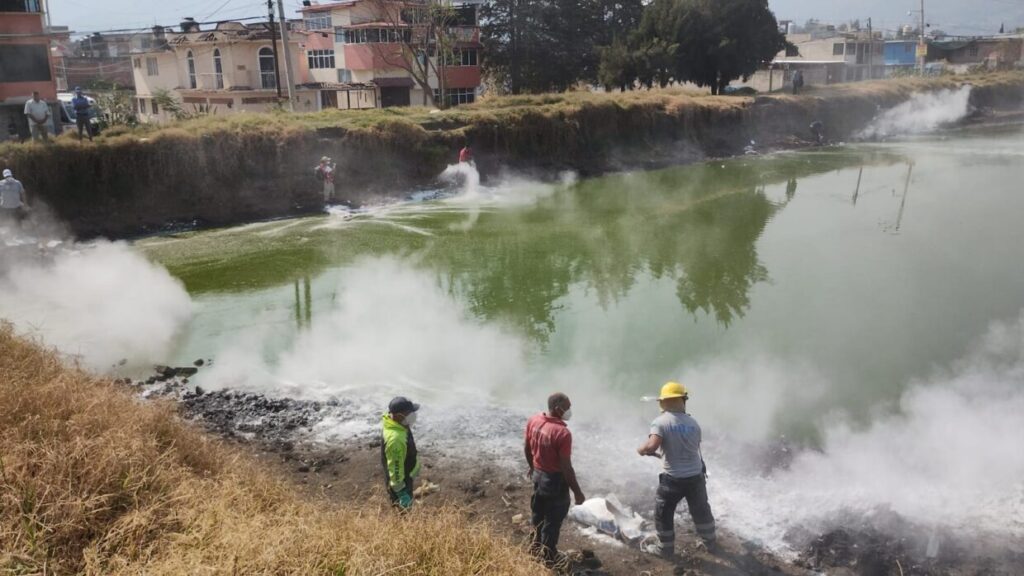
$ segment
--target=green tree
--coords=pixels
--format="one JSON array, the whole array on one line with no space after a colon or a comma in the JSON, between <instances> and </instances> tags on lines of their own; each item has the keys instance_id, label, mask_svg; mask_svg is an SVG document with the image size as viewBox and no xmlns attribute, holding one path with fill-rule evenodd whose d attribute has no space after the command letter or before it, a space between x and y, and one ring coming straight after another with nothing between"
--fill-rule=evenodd
<instances>
[{"instance_id":1,"label":"green tree","mask_svg":"<svg viewBox=\"0 0 1024 576\"><path fill-rule=\"evenodd\" d=\"M641 0L490 0L482 7L481 16L486 55L485 71L491 82L501 90L512 94L564 90L582 82L595 83L599 80L602 46L609 46L617 39L624 41L626 36L638 23L643 10Z\"/></svg>"},{"instance_id":2,"label":"green tree","mask_svg":"<svg viewBox=\"0 0 1024 576\"><path fill-rule=\"evenodd\" d=\"M637 46L656 47L655 56L664 57L667 53L673 55L672 78L676 81L689 81L703 87L710 87L713 94L718 94L732 81L739 78L748 78L763 65L768 63L787 45L784 35L779 31L777 21L766 0L654 0L644 11L635 39ZM650 69L646 71L652 77L640 83L648 85L655 76ZM675 44L676 50L665 52Z\"/></svg>"}]
</instances>

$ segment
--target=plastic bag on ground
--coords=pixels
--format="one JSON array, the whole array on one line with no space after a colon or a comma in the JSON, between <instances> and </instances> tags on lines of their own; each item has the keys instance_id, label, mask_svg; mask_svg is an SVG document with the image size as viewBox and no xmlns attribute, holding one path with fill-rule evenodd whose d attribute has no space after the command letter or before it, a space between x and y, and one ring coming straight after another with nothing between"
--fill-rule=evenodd
<instances>
[{"instance_id":1,"label":"plastic bag on ground","mask_svg":"<svg viewBox=\"0 0 1024 576\"><path fill-rule=\"evenodd\" d=\"M613 493L604 498L590 498L581 505L573 507L569 512L569 518L581 524L594 528L600 532L624 541L631 543L641 540L646 534L644 530L644 520L641 516L622 504Z\"/></svg>"}]
</instances>

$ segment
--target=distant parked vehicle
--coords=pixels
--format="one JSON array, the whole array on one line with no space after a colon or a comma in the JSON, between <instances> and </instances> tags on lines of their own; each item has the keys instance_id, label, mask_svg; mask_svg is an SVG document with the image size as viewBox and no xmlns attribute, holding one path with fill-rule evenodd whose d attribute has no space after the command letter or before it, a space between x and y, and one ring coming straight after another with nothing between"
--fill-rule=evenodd
<instances>
[{"instance_id":1,"label":"distant parked vehicle","mask_svg":"<svg viewBox=\"0 0 1024 576\"><path fill-rule=\"evenodd\" d=\"M69 129L74 128L76 123L76 113L71 103L75 95L71 92L59 92L57 96L62 108L61 120L65 124L64 128ZM93 136L98 135L107 125L103 112L98 106L96 99L90 96L86 95L90 105L89 114L90 118L89 125L90 131Z\"/></svg>"}]
</instances>

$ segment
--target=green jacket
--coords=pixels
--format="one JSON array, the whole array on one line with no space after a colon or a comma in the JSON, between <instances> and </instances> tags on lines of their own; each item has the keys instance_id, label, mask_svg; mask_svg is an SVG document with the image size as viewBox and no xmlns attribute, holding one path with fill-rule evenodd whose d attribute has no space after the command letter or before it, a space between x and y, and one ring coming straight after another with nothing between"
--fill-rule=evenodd
<instances>
[{"instance_id":1,"label":"green jacket","mask_svg":"<svg viewBox=\"0 0 1024 576\"><path fill-rule=\"evenodd\" d=\"M405 488L407 478L415 478L420 473L420 464L412 432L407 428L394 420L387 413L382 416L382 462L386 472L389 488L394 492L398 492Z\"/></svg>"}]
</instances>

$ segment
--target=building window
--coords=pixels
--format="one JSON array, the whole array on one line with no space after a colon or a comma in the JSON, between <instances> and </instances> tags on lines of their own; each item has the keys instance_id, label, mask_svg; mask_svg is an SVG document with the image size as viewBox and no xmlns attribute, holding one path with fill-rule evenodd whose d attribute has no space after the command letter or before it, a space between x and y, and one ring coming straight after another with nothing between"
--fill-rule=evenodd
<instances>
[{"instance_id":1,"label":"building window","mask_svg":"<svg viewBox=\"0 0 1024 576\"><path fill-rule=\"evenodd\" d=\"M147 72L147 76L154 76L159 75L159 71L158 62L157 58L153 57L147 57L146 60Z\"/></svg>"},{"instance_id":2,"label":"building window","mask_svg":"<svg viewBox=\"0 0 1024 576\"><path fill-rule=\"evenodd\" d=\"M0 83L11 82L39 82L51 80L50 72L49 51L47 44L0 44Z\"/></svg>"},{"instance_id":3,"label":"building window","mask_svg":"<svg viewBox=\"0 0 1024 576\"><path fill-rule=\"evenodd\" d=\"M158 115L159 113L159 107L157 102L154 98L151 101L152 114L154 115Z\"/></svg>"},{"instance_id":4,"label":"building window","mask_svg":"<svg viewBox=\"0 0 1024 576\"><path fill-rule=\"evenodd\" d=\"M349 84L352 82L352 74L351 70L347 69L338 69L337 71L338 83Z\"/></svg>"},{"instance_id":5,"label":"building window","mask_svg":"<svg viewBox=\"0 0 1024 576\"><path fill-rule=\"evenodd\" d=\"M854 43L847 43L846 46L846 52L845 50L846 55L851 56L855 56L857 53L856 44Z\"/></svg>"},{"instance_id":6,"label":"building window","mask_svg":"<svg viewBox=\"0 0 1024 576\"><path fill-rule=\"evenodd\" d=\"M306 30L322 30L332 28L332 20L330 12L319 12L317 13L307 14L304 20L304 25Z\"/></svg>"},{"instance_id":7,"label":"building window","mask_svg":"<svg viewBox=\"0 0 1024 576\"><path fill-rule=\"evenodd\" d=\"M141 58L135 57L137 58L133 58L133 67L136 69L141 69Z\"/></svg>"},{"instance_id":8,"label":"building window","mask_svg":"<svg viewBox=\"0 0 1024 576\"><path fill-rule=\"evenodd\" d=\"M446 96L444 101L447 106L456 106L462 104L469 104L475 102L476 91L475 88L457 88L453 89L449 89L445 91ZM434 93L434 97L436 104L441 101L441 91L435 88Z\"/></svg>"},{"instance_id":9,"label":"building window","mask_svg":"<svg viewBox=\"0 0 1024 576\"><path fill-rule=\"evenodd\" d=\"M214 75L215 85L217 89L224 89L223 69L222 66L221 54L219 50L215 48L213 52L213 57Z\"/></svg>"},{"instance_id":10,"label":"building window","mask_svg":"<svg viewBox=\"0 0 1024 576\"><path fill-rule=\"evenodd\" d=\"M842 43L834 43L833 46L833 55L843 55L844 53L844 44Z\"/></svg>"},{"instance_id":11,"label":"building window","mask_svg":"<svg viewBox=\"0 0 1024 576\"><path fill-rule=\"evenodd\" d=\"M40 0L0 0L0 12L32 13L37 12L41 12Z\"/></svg>"},{"instance_id":12,"label":"building window","mask_svg":"<svg viewBox=\"0 0 1024 576\"><path fill-rule=\"evenodd\" d=\"M412 36L411 29L382 28L348 29L336 28L335 33L337 43L348 44L377 43L388 43L411 42Z\"/></svg>"},{"instance_id":13,"label":"building window","mask_svg":"<svg viewBox=\"0 0 1024 576\"><path fill-rule=\"evenodd\" d=\"M197 84L195 62L193 54L191 51L188 51L186 57L189 81L189 87L192 89L197 89Z\"/></svg>"},{"instance_id":14,"label":"building window","mask_svg":"<svg viewBox=\"0 0 1024 576\"><path fill-rule=\"evenodd\" d=\"M277 87L273 50L269 47L262 47L258 53L258 63L260 72L261 84L262 89L276 89Z\"/></svg>"},{"instance_id":15,"label":"building window","mask_svg":"<svg viewBox=\"0 0 1024 576\"><path fill-rule=\"evenodd\" d=\"M308 66L311 69L331 69L335 68L335 50L307 50Z\"/></svg>"},{"instance_id":16,"label":"building window","mask_svg":"<svg viewBox=\"0 0 1024 576\"><path fill-rule=\"evenodd\" d=\"M977 57L979 54L979 48L978 44L974 43L969 46L967 51L969 57Z\"/></svg>"},{"instance_id":17,"label":"building window","mask_svg":"<svg viewBox=\"0 0 1024 576\"><path fill-rule=\"evenodd\" d=\"M478 50L474 49L464 49L462 50L455 50L446 61L445 65L453 67L476 66L478 65Z\"/></svg>"}]
</instances>

